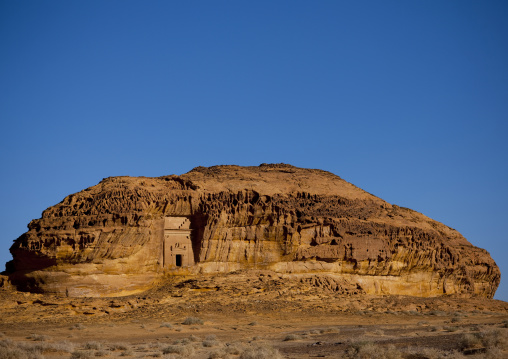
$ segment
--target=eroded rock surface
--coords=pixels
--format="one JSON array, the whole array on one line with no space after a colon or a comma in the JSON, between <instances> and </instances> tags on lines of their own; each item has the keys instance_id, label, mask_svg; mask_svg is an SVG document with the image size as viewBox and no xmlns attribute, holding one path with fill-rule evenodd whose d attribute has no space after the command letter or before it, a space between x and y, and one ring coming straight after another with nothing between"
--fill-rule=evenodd
<instances>
[{"instance_id":1,"label":"eroded rock surface","mask_svg":"<svg viewBox=\"0 0 508 359\"><path fill-rule=\"evenodd\" d=\"M170 275L195 275L251 269L270 270L306 281L317 281L308 275L326 275L326 280L317 280L325 286L339 289L344 282L367 293L430 296L448 294L493 297L500 280L500 271L487 251L473 246L456 231L417 212L390 204L325 171L299 168L284 164L264 165L257 167L217 166L208 168L198 167L184 175L153 178L114 177L105 179L95 186L67 197L60 203L44 211L41 218L28 224L29 231L16 240L11 249L13 261L9 263L10 280L21 289L38 292L62 293L71 296L99 296L126 295L146 290Z\"/></svg>"}]
</instances>

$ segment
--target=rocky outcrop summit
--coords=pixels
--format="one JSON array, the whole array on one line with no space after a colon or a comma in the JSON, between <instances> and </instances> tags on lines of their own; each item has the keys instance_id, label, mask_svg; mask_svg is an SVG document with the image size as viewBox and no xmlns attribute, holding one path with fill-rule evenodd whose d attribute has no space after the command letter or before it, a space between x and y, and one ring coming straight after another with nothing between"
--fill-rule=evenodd
<instances>
[{"instance_id":1,"label":"rocky outcrop summit","mask_svg":"<svg viewBox=\"0 0 508 359\"><path fill-rule=\"evenodd\" d=\"M322 285L352 292L357 291L376 294L397 294L419 296L457 295L493 297L500 280L500 271L488 252L472 245L458 232L415 211L390 204L360 189L331 173L320 170L298 168L283 164L269 165L263 164L258 167L225 166L199 167L181 176L174 175L155 178L109 177L92 187L68 196L60 203L45 210L40 218L30 222L28 231L16 240L11 248L13 259L7 266L10 281L20 289L35 292L58 293L74 296L111 296L126 295L146 290L171 276L180 275L190 276L255 269L275 271L282 276L318 286Z\"/></svg>"}]
</instances>

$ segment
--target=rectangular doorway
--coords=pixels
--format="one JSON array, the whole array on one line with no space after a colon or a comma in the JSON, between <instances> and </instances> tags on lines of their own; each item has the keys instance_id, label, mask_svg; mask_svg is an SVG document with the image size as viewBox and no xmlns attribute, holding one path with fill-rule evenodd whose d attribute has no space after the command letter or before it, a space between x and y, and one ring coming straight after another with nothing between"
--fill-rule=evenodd
<instances>
[{"instance_id":1,"label":"rectangular doorway","mask_svg":"<svg viewBox=\"0 0 508 359\"><path fill-rule=\"evenodd\" d=\"M183 266L182 265L182 255L180 254L176 254L175 258L176 262L176 266L179 267Z\"/></svg>"}]
</instances>

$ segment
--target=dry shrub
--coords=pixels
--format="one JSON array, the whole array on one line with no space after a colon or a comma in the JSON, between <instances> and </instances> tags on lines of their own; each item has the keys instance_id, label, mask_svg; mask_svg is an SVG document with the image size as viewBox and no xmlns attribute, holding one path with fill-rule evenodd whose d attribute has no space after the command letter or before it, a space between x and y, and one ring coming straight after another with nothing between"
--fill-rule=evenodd
<instances>
[{"instance_id":1,"label":"dry shrub","mask_svg":"<svg viewBox=\"0 0 508 359\"><path fill-rule=\"evenodd\" d=\"M26 359L35 359L44 358L43 353L47 352L60 353L70 353L73 349L73 344L66 341L55 343L49 343L41 342L35 343L25 342L15 343L9 340L2 340L0 343L0 358Z\"/></svg>"},{"instance_id":2,"label":"dry shrub","mask_svg":"<svg viewBox=\"0 0 508 359\"><path fill-rule=\"evenodd\" d=\"M165 344L158 342L152 342L147 345L148 346L148 350L161 350L161 349Z\"/></svg>"},{"instance_id":3,"label":"dry shrub","mask_svg":"<svg viewBox=\"0 0 508 359\"><path fill-rule=\"evenodd\" d=\"M340 333L340 329L336 328L322 328L318 329L313 329L303 334L306 335L310 335L329 334L336 334Z\"/></svg>"},{"instance_id":4,"label":"dry shrub","mask_svg":"<svg viewBox=\"0 0 508 359\"><path fill-rule=\"evenodd\" d=\"M0 348L0 358L5 359L44 359L44 358L39 347L27 344L23 345L17 345L10 341L2 341Z\"/></svg>"},{"instance_id":5,"label":"dry shrub","mask_svg":"<svg viewBox=\"0 0 508 359\"><path fill-rule=\"evenodd\" d=\"M192 336L189 338L185 338L174 340L172 344L175 345L187 345L191 343L193 341Z\"/></svg>"},{"instance_id":6,"label":"dry shrub","mask_svg":"<svg viewBox=\"0 0 508 359\"><path fill-rule=\"evenodd\" d=\"M63 342L59 342L50 344L48 350L52 351L61 352L72 352L74 349L74 344L68 341L61 341Z\"/></svg>"},{"instance_id":7,"label":"dry shrub","mask_svg":"<svg viewBox=\"0 0 508 359\"><path fill-rule=\"evenodd\" d=\"M190 345L169 345L162 350L163 354L177 354L181 355L185 357L189 357L195 353L195 349Z\"/></svg>"},{"instance_id":8,"label":"dry shrub","mask_svg":"<svg viewBox=\"0 0 508 359\"><path fill-rule=\"evenodd\" d=\"M144 352L147 351L148 346L145 344L141 345L137 345L135 348L136 350Z\"/></svg>"},{"instance_id":9,"label":"dry shrub","mask_svg":"<svg viewBox=\"0 0 508 359\"><path fill-rule=\"evenodd\" d=\"M229 359L230 357L230 355L223 349L216 349L208 354L208 359Z\"/></svg>"},{"instance_id":10,"label":"dry shrub","mask_svg":"<svg viewBox=\"0 0 508 359\"><path fill-rule=\"evenodd\" d=\"M108 356L110 354L107 351L103 350L99 350L95 351L95 356L98 357Z\"/></svg>"},{"instance_id":11,"label":"dry shrub","mask_svg":"<svg viewBox=\"0 0 508 359\"><path fill-rule=\"evenodd\" d=\"M296 334L288 334L284 339L284 341L292 341L301 339L301 336Z\"/></svg>"},{"instance_id":12,"label":"dry shrub","mask_svg":"<svg viewBox=\"0 0 508 359\"><path fill-rule=\"evenodd\" d=\"M218 341L214 340L206 340L202 342L203 347L207 347L208 348L212 347L217 346L220 344Z\"/></svg>"},{"instance_id":13,"label":"dry shrub","mask_svg":"<svg viewBox=\"0 0 508 359\"><path fill-rule=\"evenodd\" d=\"M56 343L48 343L44 342L32 343L21 342L17 344L17 347L27 353L32 354L36 356L45 352L65 352L70 353L74 349L74 345L66 341Z\"/></svg>"},{"instance_id":14,"label":"dry shrub","mask_svg":"<svg viewBox=\"0 0 508 359\"><path fill-rule=\"evenodd\" d=\"M236 343L232 344L226 344L226 346L225 350L227 354L236 355L240 355L243 349L243 344L239 343Z\"/></svg>"},{"instance_id":15,"label":"dry shrub","mask_svg":"<svg viewBox=\"0 0 508 359\"><path fill-rule=\"evenodd\" d=\"M508 349L508 337L506 331L499 329L495 329L493 330L489 330L478 333L479 336L482 341L483 345L488 349L497 348L504 350Z\"/></svg>"},{"instance_id":16,"label":"dry shrub","mask_svg":"<svg viewBox=\"0 0 508 359\"><path fill-rule=\"evenodd\" d=\"M504 350L508 349L508 342L507 333L501 329L496 329L492 330L482 331L481 332L469 334L464 334L460 342L460 348L463 350L479 348L486 348L486 350L494 352L494 349Z\"/></svg>"},{"instance_id":17,"label":"dry shrub","mask_svg":"<svg viewBox=\"0 0 508 359\"><path fill-rule=\"evenodd\" d=\"M199 337L192 334L192 335L189 336L188 341L191 342L198 342L202 340ZM208 338L212 336L209 336L205 339L210 339ZM186 337L184 340L187 339ZM215 337L214 335L213 337Z\"/></svg>"},{"instance_id":18,"label":"dry shrub","mask_svg":"<svg viewBox=\"0 0 508 359\"><path fill-rule=\"evenodd\" d=\"M267 346L257 346L255 347L247 348L240 354L239 359L283 359L283 356L275 349L271 347Z\"/></svg>"},{"instance_id":19,"label":"dry shrub","mask_svg":"<svg viewBox=\"0 0 508 359\"><path fill-rule=\"evenodd\" d=\"M72 353L70 358L73 359L91 359L95 358L94 351L90 350L86 350L86 351L81 350L79 351L75 351Z\"/></svg>"},{"instance_id":20,"label":"dry shrub","mask_svg":"<svg viewBox=\"0 0 508 359\"><path fill-rule=\"evenodd\" d=\"M102 346L102 344L98 342L94 341L90 341L92 342L87 342L84 347L85 350L101 350Z\"/></svg>"},{"instance_id":21,"label":"dry shrub","mask_svg":"<svg viewBox=\"0 0 508 359\"><path fill-rule=\"evenodd\" d=\"M124 351L129 349L129 348L128 344L122 343L113 343L109 345L109 350L113 351L117 350L121 350Z\"/></svg>"},{"instance_id":22,"label":"dry shrub","mask_svg":"<svg viewBox=\"0 0 508 359\"><path fill-rule=\"evenodd\" d=\"M184 325L203 325L204 323L202 319L195 317L188 317L181 323Z\"/></svg>"},{"instance_id":23,"label":"dry shrub","mask_svg":"<svg viewBox=\"0 0 508 359\"><path fill-rule=\"evenodd\" d=\"M175 340L172 343L172 345L178 345L182 346L191 345L200 341L202 340L198 337L194 335L190 335L189 337Z\"/></svg>"},{"instance_id":24,"label":"dry shrub","mask_svg":"<svg viewBox=\"0 0 508 359\"><path fill-rule=\"evenodd\" d=\"M182 359L184 358L180 355L176 354L166 354L168 355L164 355L164 359Z\"/></svg>"},{"instance_id":25,"label":"dry shrub","mask_svg":"<svg viewBox=\"0 0 508 359\"><path fill-rule=\"evenodd\" d=\"M402 359L404 358L401 352L397 350L394 346L390 345L386 347L371 342L363 341L356 342L351 342L349 346L346 350L346 357L352 359L368 359L372 358L383 359Z\"/></svg>"},{"instance_id":26,"label":"dry shrub","mask_svg":"<svg viewBox=\"0 0 508 359\"><path fill-rule=\"evenodd\" d=\"M31 335L26 338L35 341L45 341L49 339L49 337L45 335L37 334L32 333Z\"/></svg>"},{"instance_id":27,"label":"dry shrub","mask_svg":"<svg viewBox=\"0 0 508 359\"><path fill-rule=\"evenodd\" d=\"M7 338L5 339L0 340L0 347L9 347L13 346L13 343L11 339Z\"/></svg>"},{"instance_id":28,"label":"dry shrub","mask_svg":"<svg viewBox=\"0 0 508 359\"><path fill-rule=\"evenodd\" d=\"M215 335L208 335L202 343L203 347L212 347L217 346L220 344Z\"/></svg>"},{"instance_id":29,"label":"dry shrub","mask_svg":"<svg viewBox=\"0 0 508 359\"><path fill-rule=\"evenodd\" d=\"M505 354L504 353L500 348L488 348L483 358L481 359L498 359L503 358Z\"/></svg>"},{"instance_id":30,"label":"dry shrub","mask_svg":"<svg viewBox=\"0 0 508 359\"><path fill-rule=\"evenodd\" d=\"M42 354L42 350L43 345L38 343L37 344L27 343L19 343L17 344L8 339L0 341L0 358L5 359L44 359L44 356Z\"/></svg>"},{"instance_id":31,"label":"dry shrub","mask_svg":"<svg viewBox=\"0 0 508 359\"><path fill-rule=\"evenodd\" d=\"M461 359L465 357L459 352L455 351L445 351L435 348L424 347L426 348L412 348L408 350L407 355L407 359Z\"/></svg>"},{"instance_id":32,"label":"dry shrub","mask_svg":"<svg viewBox=\"0 0 508 359\"><path fill-rule=\"evenodd\" d=\"M0 358L7 359L29 359L29 357L26 352L25 352L19 348L15 347L10 347L0 346Z\"/></svg>"},{"instance_id":33,"label":"dry shrub","mask_svg":"<svg viewBox=\"0 0 508 359\"><path fill-rule=\"evenodd\" d=\"M464 334L461 339L459 343L459 345L462 350L466 349L482 347L482 341L480 337L478 335L474 334Z\"/></svg>"}]
</instances>

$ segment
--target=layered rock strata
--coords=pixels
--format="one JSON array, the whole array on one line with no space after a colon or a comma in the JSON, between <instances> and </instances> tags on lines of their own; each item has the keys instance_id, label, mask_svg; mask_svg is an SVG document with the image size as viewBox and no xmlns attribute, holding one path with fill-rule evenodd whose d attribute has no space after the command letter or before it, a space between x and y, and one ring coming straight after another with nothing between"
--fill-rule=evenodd
<instances>
[{"instance_id":1,"label":"layered rock strata","mask_svg":"<svg viewBox=\"0 0 508 359\"><path fill-rule=\"evenodd\" d=\"M262 164L258 167L218 166L207 168L199 167L183 175L154 178L110 177L94 186L67 197L60 203L44 211L41 218L30 222L27 232L15 241L11 249L13 260L7 264L11 280L19 289L37 292L61 293L71 296L108 296L130 294L146 290L170 275L193 275L251 269L268 269L289 276L327 275L330 280L351 283L367 293L423 296L454 295L493 297L500 280L500 272L488 252L472 245L456 231L415 211L390 204L358 188L329 172L298 168L285 164L271 165Z\"/></svg>"}]
</instances>

